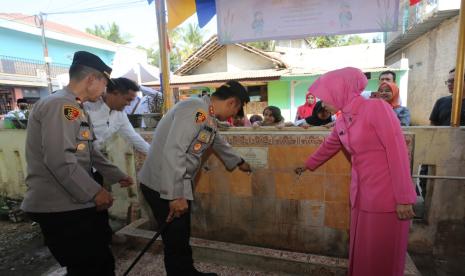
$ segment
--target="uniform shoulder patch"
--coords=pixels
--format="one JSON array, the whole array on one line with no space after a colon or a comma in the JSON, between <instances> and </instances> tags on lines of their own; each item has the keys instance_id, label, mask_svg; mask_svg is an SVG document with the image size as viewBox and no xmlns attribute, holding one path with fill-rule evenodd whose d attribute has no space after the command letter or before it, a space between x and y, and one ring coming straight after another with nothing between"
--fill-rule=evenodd
<instances>
[{"instance_id":1,"label":"uniform shoulder patch","mask_svg":"<svg viewBox=\"0 0 465 276\"><path fill-rule=\"evenodd\" d=\"M202 109L198 109L195 114L195 123L200 124L204 122L205 120L206 122L207 117L207 113Z\"/></svg>"},{"instance_id":2,"label":"uniform shoulder patch","mask_svg":"<svg viewBox=\"0 0 465 276\"><path fill-rule=\"evenodd\" d=\"M63 109L64 115L67 120L72 121L76 120L80 116L81 112L78 108L72 105L65 105L67 104L63 105Z\"/></svg>"}]
</instances>

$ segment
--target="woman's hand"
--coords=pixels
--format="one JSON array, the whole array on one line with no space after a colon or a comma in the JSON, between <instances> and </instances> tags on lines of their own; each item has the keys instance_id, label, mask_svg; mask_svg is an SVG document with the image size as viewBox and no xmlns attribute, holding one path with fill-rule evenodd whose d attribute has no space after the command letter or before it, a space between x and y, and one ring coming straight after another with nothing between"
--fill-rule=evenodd
<instances>
[{"instance_id":1,"label":"woman's hand","mask_svg":"<svg viewBox=\"0 0 465 276\"><path fill-rule=\"evenodd\" d=\"M407 220L412 219L415 215L414 211L413 210L413 205L411 204L398 204L396 208L396 211L399 219L403 220Z\"/></svg>"}]
</instances>

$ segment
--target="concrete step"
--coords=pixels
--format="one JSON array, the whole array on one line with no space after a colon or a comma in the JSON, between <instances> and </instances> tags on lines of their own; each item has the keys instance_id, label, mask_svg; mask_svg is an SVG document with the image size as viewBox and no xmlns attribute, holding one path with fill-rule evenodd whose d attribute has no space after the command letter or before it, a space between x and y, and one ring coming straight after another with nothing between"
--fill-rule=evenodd
<instances>
[{"instance_id":1,"label":"concrete step","mask_svg":"<svg viewBox=\"0 0 465 276\"><path fill-rule=\"evenodd\" d=\"M232 266L257 270L273 272L279 275L327 275L342 276L347 274L348 260L343 258L324 256L305 253L295 252L245 245L201 239L197 238L191 238L191 244L195 261L213 263L226 266ZM121 229L118 233L126 236L130 244L141 248L152 238L155 232L146 229L148 224L147 219L140 219ZM414 276L421 275L417 269L409 256L407 256L407 263L405 271L405 276ZM161 240L159 239L153 247L152 253L160 252Z\"/></svg>"}]
</instances>

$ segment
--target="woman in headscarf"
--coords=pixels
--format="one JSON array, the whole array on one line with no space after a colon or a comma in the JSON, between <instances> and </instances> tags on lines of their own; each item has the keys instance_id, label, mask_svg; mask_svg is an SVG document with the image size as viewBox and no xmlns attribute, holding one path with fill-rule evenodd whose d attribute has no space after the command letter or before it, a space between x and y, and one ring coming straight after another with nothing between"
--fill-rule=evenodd
<instances>
[{"instance_id":1,"label":"woman in headscarf","mask_svg":"<svg viewBox=\"0 0 465 276\"><path fill-rule=\"evenodd\" d=\"M306 102L302 105L298 107L296 115L295 122L299 120L304 119L312 115L313 110L316 104L316 99L309 89L306 95Z\"/></svg>"},{"instance_id":2,"label":"woman in headscarf","mask_svg":"<svg viewBox=\"0 0 465 276\"><path fill-rule=\"evenodd\" d=\"M326 109L322 101L318 101L315 106L312 112L312 115L301 120L296 121L294 125L300 126L304 128L308 128L310 126L329 126L333 121L333 117L331 113Z\"/></svg>"},{"instance_id":3,"label":"woman in headscarf","mask_svg":"<svg viewBox=\"0 0 465 276\"><path fill-rule=\"evenodd\" d=\"M379 98L386 101L387 103L391 105L393 110L396 114L402 126L410 126L410 113L408 108L400 105L400 100L399 89L395 83L382 82L379 86L377 93L375 93L374 98Z\"/></svg>"},{"instance_id":4,"label":"woman in headscarf","mask_svg":"<svg viewBox=\"0 0 465 276\"><path fill-rule=\"evenodd\" d=\"M342 110L342 116L336 120L335 127L316 152L309 157L304 166L295 170L299 175L308 169L313 171L343 148L351 155L352 177L350 189L350 202L351 206L350 231L349 275L356 276L388 276L403 275L405 263L410 220L414 215L412 206L417 200L410 174L410 168L406 143L398 121L391 107L384 101L363 99L360 95L367 83L365 75L358 69L350 67L329 72L321 76L311 87L313 94L324 102L326 108L332 112Z\"/></svg>"}]
</instances>

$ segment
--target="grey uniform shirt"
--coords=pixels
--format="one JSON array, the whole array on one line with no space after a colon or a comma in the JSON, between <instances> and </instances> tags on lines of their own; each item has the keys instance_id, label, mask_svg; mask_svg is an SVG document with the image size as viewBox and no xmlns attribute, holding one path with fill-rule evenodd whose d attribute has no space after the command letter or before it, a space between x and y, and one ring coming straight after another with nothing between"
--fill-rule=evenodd
<instances>
[{"instance_id":1,"label":"grey uniform shirt","mask_svg":"<svg viewBox=\"0 0 465 276\"><path fill-rule=\"evenodd\" d=\"M21 207L25 212L60 212L94 207L94 197L101 187L91 176L91 169L93 165L105 178L114 183L126 175L115 166L109 163L97 150L93 149L92 143L94 136L91 123L87 114L81 107L74 94L65 88L37 102L34 106L29 117L26 141L26 153L27 171L26 184L28 188L25 194Z\"/></svg>"},{"instance_id":2,"label":"grey uniform shirt","mask_svg":"<svg viewBox=\"0 0 465 276\"><path fill-rule=\"evenodd\" d=\"M161 120L155 130L149 153L138 176L139 181L150 188L160 193L161 198L168 200L183 198L193 201L193 180L200 166L203 153L211 146L223 161L228 169L234 169L241 159L234 150L217 132L217 120L209 114L210 97L193 98L177 103Z\"/></svg>"}]
</instances>

